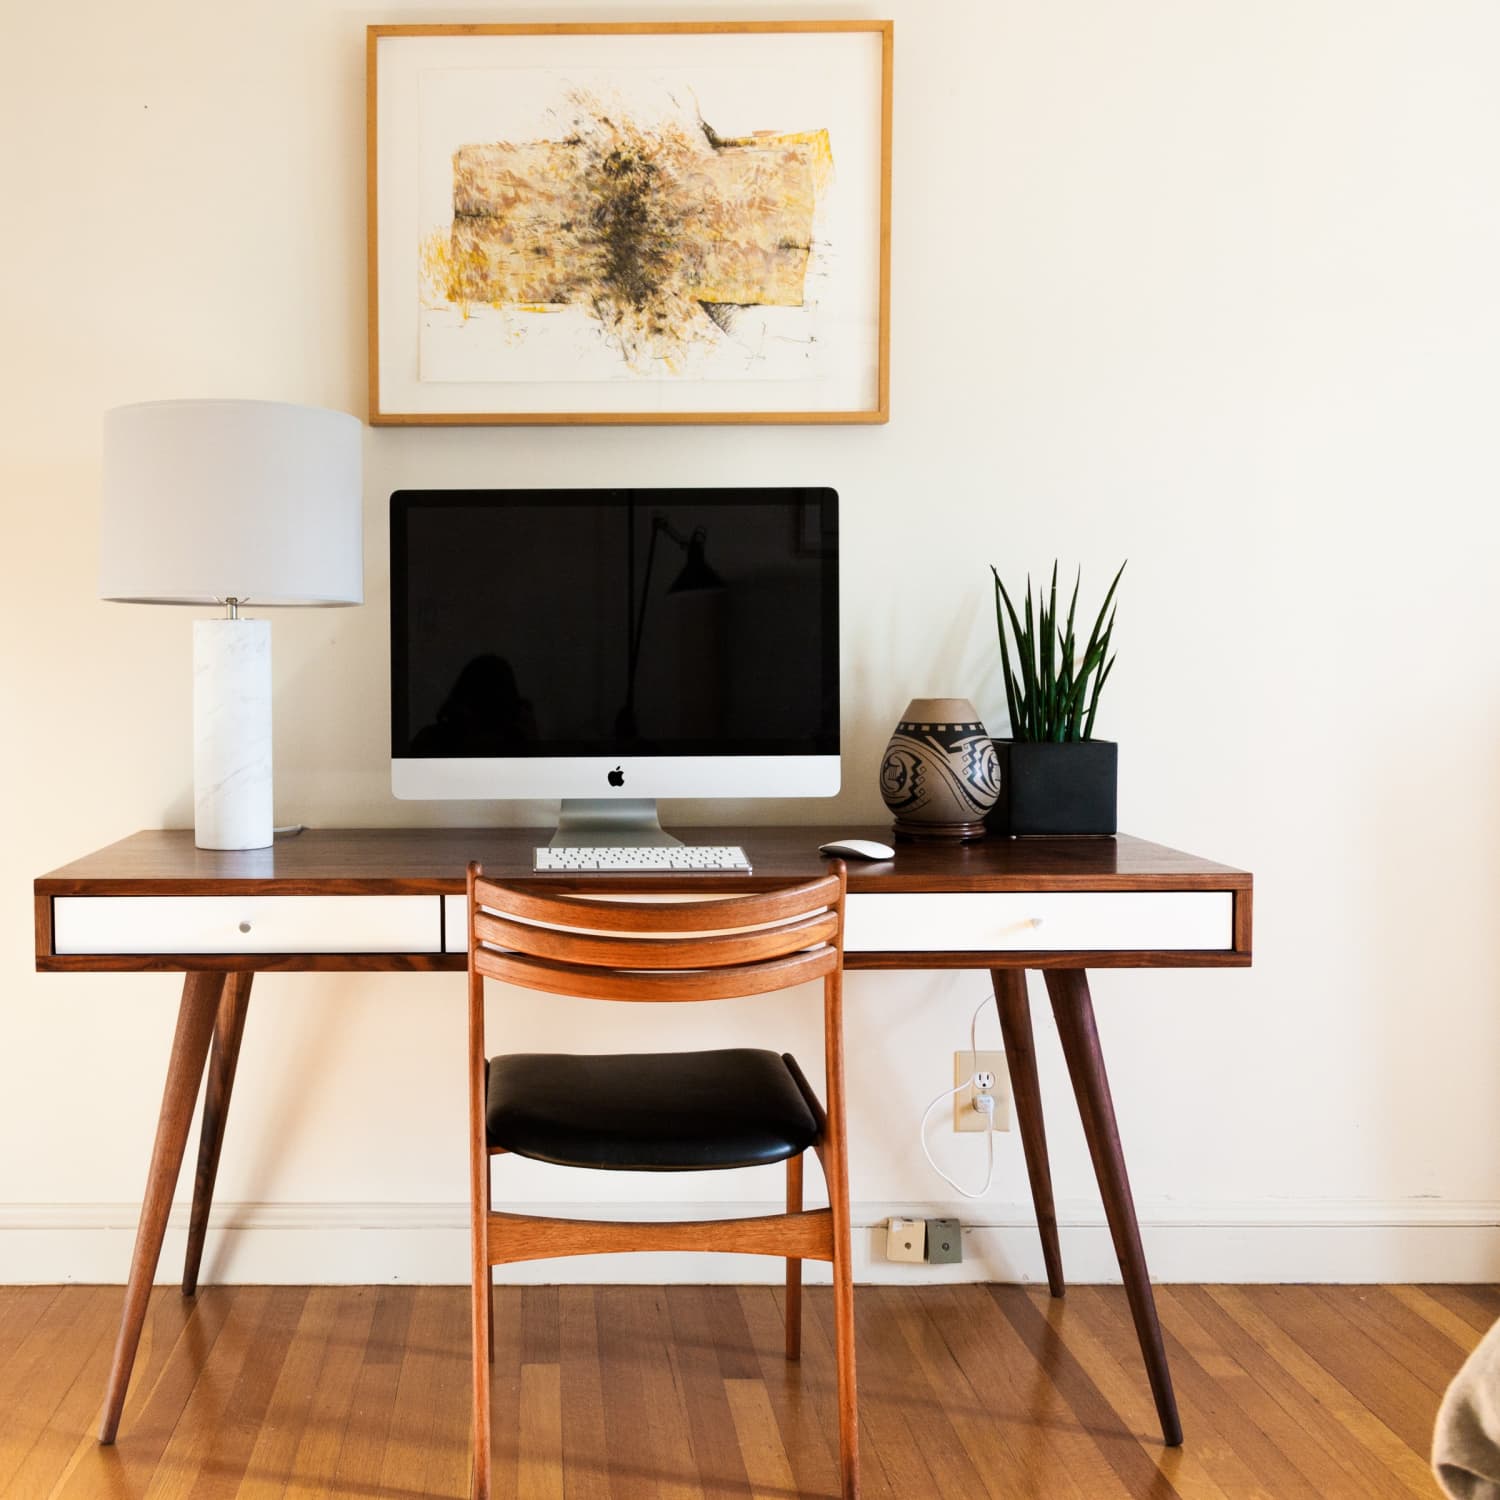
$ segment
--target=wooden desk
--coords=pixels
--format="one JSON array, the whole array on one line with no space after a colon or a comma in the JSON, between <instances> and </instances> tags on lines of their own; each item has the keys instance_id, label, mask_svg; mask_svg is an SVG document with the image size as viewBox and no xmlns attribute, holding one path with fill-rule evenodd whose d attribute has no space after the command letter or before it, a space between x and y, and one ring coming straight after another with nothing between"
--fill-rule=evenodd
<instances>
[{"instance_id":1,"label":"wooden desk","mask_svg":"<svg viewBox=\"0 0 1500 1500\"><path fill-rule=\"evenodd\" d=\"M696 843L742 843L755 870L745 875L534 876L530 864L538 830L310 830L260 851L218 852L195 849L190 831L142 832L43 876L35 884L36 967L51 972L157 970L184 972L183 991L100 1429L101 1442L115 1438L205 1063L209 1067L182 1291L194 1293L253 975L264 970L457 971L465 967L462 907L466 863L478 858L492 877L560 889L745 891L807 878L824 866L816 847L837 835L889 839L888 830L838 828L697 828L683 831ZM1117 839L999 840L959 846L901 845L892 861L850 864L845 936L847 969L984 968L991 973L1050 1289L1063 1296L1063 1277L1025 979L1028 968L1043 972L1166 1442L1180 1444L1181 1430L1085 973L1104 967L1246 966L1251 962L1251 875L1124 835Z\"/></svg>"}]
</instances>

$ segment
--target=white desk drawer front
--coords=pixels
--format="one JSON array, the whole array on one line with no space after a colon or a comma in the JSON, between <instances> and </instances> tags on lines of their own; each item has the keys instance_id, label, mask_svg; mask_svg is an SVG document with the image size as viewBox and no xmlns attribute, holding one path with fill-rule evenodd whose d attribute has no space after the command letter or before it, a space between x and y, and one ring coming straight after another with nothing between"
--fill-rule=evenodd
<instances>
[{"instance_id":1,"label":"white desk drawer front","mask_svg":"<svg viewBox=\"0 0 1500 1500\"><path fill-rule=\"evenodd\" d=\"M54 897L54 950L58 955L90 954L440 953L441 949L441 908L438 896L339 895L335 896Z\"/></svg>"},{"instance_id":2,"label":"white desk drawer front","mask_svg":"<svg viewBox=\"0 0 1500 1500\"><path fill-rule=\"evenodd\" d=\"M1196 892L899 893L895 894L851 893L846 899L845 952L1227 950L1233 947L1233 894L1228 891Z\"/></svg>"}]
</instances>

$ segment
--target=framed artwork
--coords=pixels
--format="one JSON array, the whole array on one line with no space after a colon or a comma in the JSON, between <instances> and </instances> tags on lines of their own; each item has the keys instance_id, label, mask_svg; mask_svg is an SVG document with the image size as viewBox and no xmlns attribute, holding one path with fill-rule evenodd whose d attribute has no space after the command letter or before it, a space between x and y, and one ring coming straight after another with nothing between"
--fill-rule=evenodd
<instances>
[{"instance_id":1,"label":"framed artwork","mask_svg":"<svg viewBox=\"0 0 1500 1500\"><path fill-rule=\"evenodd\" d=\"M875 423L887 421L892 24L886 20L821 22L374 26L367 29L370 420L373 424L732 423Z\"/></svg>"}]
</instances>

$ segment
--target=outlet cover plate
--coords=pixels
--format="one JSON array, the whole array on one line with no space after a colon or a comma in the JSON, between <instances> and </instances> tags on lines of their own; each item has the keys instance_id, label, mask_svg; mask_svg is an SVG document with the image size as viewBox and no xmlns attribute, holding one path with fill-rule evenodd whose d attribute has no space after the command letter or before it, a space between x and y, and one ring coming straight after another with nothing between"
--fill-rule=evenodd
<instances>
[{"instance_id":1,"label":"outlet cover plate","mask_svg":"<svg viewBox=\"0 0 1500 1500\"><path fill-rule=\"evenodd\" d=\"M925 1260L925 1239L926 1225L924 1220L892 1217L888 1222L886 1258L891 1261L921 1263Z\"/></svg>"},{"instance_id":2,"label":"outlet cover plate","mask_svg":"<svg viewBox=\"0 0 1500 1500\"><path fill-rule=\"evenodd\" d=\"M980 1051L974 1054L966 1049L954 1053L954 1085L963 1085L975 1071L988 1071L994 1074L996 1083L993 1093L996 1104L992 1128L998 1131L1007 1131L1011 1128L1009 1076L1003 1051ZM974 1090L964 1086L954 1097L954 1131L983 1133L986 1124L984 1116L972 1108Z\"/></svg>"},{"instance_id":3,"label":"outlet cover plate","mask_svg":"<svg viewBox=\"0 0 1500 1500\"><path fill-rule=\"evenodd\" d=\"M932 1219L927 1221L926 1258L930 1264L953 1264L962 1262L961 1224L955 1219Z\"/></svg>"}]
</instances>

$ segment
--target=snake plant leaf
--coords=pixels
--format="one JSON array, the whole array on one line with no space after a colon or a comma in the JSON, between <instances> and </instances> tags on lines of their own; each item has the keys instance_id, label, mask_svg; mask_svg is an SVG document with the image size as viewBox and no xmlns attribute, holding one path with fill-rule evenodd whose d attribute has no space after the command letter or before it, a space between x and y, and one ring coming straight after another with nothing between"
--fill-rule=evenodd
<instances>
[{"instance_id":1,"label":"snake plant leaf","mask_svg":"<svg viewBox=\"0 0 1500 1500\"><path fill-rule=\"evenodd\" d=\"M1123 562L1113 580L1102 603L1085 652L1086 657L1099 642L1099 638L1111 605L1120 578L1127 564ZM1112 629L1113 616L1110 615L1110 624Z\"/></svg>"},{"instance_id":2,"label":"snake plant leaf","mask_svg":"<svg viewBox=\"0 0 1500 1500\"><path fill-rule=\"evenodd\" d=\"M1030 718L1034 704L1030 655L1027 643L1027 633L1023 631L1017 612L996 570L995 575L996 585L1006 610L1016 642L1017 654L1022 670L1020 678L1015 681L1014 688L1018 703L1017 711L1012 718L1012 733L1014 738L1025 741L1031 738Z\"/></svg>"},{"instance_id":3,"label":"snake plant leaf","mask_svg":"<svg viewBox=\"0 0 1500 1500\"><path fill-rule=\"evenodd\" d=\"M1093 694L1085 726L1083 738L1092 739L1093 728L1098 708L1099 696L1109 676L1115 662L1116 658L1111 656L1096 680Z\"/></svg>"},{"instance_id":4,"label":"snake plant leaf","mask_svg":"<svg viewBox=\"0 0 1500 1500\"><path fill-rule=\"evenodd\" d=\"M1054 560L1050 591L1050 604L1041 605L1041 678L1043 697L1049 722L1044 726L1049 732L1052 726L1050 722L1054 709L1056 623L1056 598L1057 564Z\"/></svg>"},{"instance_id":5,"label":"snake plant leaf","mask_svg":"<svg viewBox=\"0 0 1500 1500\"><path fill-rule=\"evenodd\" d=\"M1004 590L996 568L991 564L995 587L995 608L997 628L1002 659L1002 673L1005 690L1008 716L1012 737L1019 737L1017 727L1019 719L1016 684L1010 661L1002 602ZM1004 604L1008 608L1008 599Z\"/></svg>"}]
</instances>

